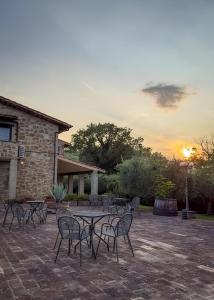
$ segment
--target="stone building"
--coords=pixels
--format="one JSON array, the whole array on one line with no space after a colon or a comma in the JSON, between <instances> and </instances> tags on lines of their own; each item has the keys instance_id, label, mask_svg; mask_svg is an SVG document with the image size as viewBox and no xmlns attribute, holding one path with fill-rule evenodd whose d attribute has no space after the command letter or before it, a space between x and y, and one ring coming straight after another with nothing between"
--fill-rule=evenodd
<instances>
[{"instance_id":1,"label":"stone building","mask_svg":"<svg viewBox=\"0 0 214 300\"><path fill-rule=\"evenodd\" d=\"M68 176L69 190L71 194L73 187L73 175L79 175L79 194L84 193L84 174L91 173L91 193L96 194L98 190L98 182L97 173L102 170L96 167L66 159L64 156L64 148L69 145L58 138L59 134L70 129L72 126L67 123L30 108L11 100L0 96L0 200L9 199L19 199L28 197L37 198L47 196L53 185L62 180L63 176Z\"/></svg>"}]
</instances>

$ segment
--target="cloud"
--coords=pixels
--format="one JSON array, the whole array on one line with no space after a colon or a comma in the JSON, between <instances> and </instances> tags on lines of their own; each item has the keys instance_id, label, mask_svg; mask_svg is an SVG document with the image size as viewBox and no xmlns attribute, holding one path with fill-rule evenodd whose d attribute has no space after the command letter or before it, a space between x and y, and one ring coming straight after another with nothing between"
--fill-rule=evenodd
<instances>
[{"instance_id":1,"label":"cloud","mask_svg":"<svg viewBox=\"0 0 214 300\"><path fill-rule=\"evenodd\" d=\"M161 83L159 84L154 84L151 82L146 85L146 87L142 89L142 92L149 94L155 98L157 106L160 108L168 110L175 109L178 107L179 102L181 102L188 94L186 88L187 87L170 84Z\"/></svg>"}]
</instances>

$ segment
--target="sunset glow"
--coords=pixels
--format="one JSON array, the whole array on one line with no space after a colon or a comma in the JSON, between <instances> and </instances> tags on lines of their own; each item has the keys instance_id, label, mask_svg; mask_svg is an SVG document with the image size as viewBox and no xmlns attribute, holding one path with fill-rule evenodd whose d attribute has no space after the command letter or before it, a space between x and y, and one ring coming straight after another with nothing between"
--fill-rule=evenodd
<instances>
[{"instance_id":1,"label":"sunset glow","mask_svg":"<svg viewBox=\"0 0 214 300\"><path fill-rule=\"evenodd\" d=\"M1 40L0 55L0 95L13 99L25 105L36 109L72 124L73 128L61 136L68 141L72 140L70 135L90 123L108 122L133 129L132 135L144 137L144 145L164 154L168 157L183 157L182 148L186 145L193 145L202 137L213 132L213 114L214 108L213 93L214 59L211 51L214 47L213 31L214 25L214 1L198 1L190 0L185 2L164 0L138 1L119 0L115 1L51 1L21 1L2 1L0 13L0 36Z\"/></svg>"}]
</instances>

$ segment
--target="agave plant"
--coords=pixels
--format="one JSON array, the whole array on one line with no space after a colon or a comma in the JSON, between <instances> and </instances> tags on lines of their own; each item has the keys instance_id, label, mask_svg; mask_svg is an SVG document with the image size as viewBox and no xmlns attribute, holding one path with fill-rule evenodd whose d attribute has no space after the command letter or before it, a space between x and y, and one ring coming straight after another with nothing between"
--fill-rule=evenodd
<instances>
[{"instance_id":1,"label":"agave plant","mask_svg":"<svg viewBox=\"0 0 214 300\"><path fill-rule=\"evenodd\" d=\"M63 187L65 186L61 184L56 184L58 185L54 185L54 186L50 192L51 195L55 200L57 204L60 202L62 202L65 197L67 193L67 187Z\"/></svg>"}]
</instances>

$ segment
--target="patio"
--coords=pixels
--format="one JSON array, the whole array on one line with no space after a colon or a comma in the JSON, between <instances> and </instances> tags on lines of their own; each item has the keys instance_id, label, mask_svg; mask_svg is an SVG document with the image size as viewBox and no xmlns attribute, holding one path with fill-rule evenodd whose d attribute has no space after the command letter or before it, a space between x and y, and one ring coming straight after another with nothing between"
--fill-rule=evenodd
<instances>
[{"instance_id":1,"label":"patio","mask_svg":"<svg viewBox=\"0 0 214 300\"><path fill-rule=\"evenodd\" d=\"M55 252L53 248L57 232L55 215L48 215L46 224L39 225L34 229L30 224L24 232L14 227L10 233L7 227L0 227L0 299L4 300L17 299L49 299L53 300L74 299L97 299L101 300L114 299L130 299L134 300L149 299L214 299L214 246L213 233L214 223L209 221L192 220L184 221L179 217L164 217L154 216L149 213L140 213L136 212L130 235L135 252L135 257L132 256L127 244L121 239L119 246L119 253L120 261L117 265L115 255L108 253L105 245L101 244L96 262L90 256L90 252L85 244L83 248L83 264L80 269L78 250L75 255L67 256L67 246L65 242L56 264L54 262ZM0 221L2 222L2 211Z\"/></svg>"}]
</instances>

